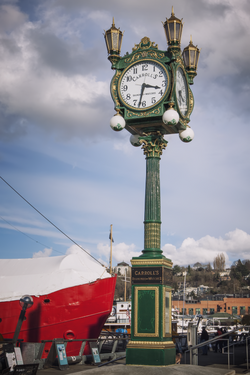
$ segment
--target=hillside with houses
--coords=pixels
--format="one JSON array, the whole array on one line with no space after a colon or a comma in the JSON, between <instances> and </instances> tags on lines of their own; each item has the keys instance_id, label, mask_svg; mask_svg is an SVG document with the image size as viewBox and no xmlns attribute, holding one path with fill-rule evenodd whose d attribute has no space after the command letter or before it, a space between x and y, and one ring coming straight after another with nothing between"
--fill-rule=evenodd
<instances>
[{"instance_id":1,"label":"hillside with houses","mask_svg":"<svg viewBox=\"0 0 250 375\"><path fill-rule=\"evenodd\" d=\"M178 264L173 266L172 286L173 290L172 295L174 299L178 298L182 299L184 294L186 299L193 300L206 299L218 296L240 296L249 298L250 294L250 260L238 260L233 263L230 268L225 268L225 258L223 254L219 254L213 261L213 263L203 264L197 261L195 264L184 267L180 267ZM115 294L115 300L126 300L130 299L131 291L131 285L130 281L131 269L130 265L125 262L122 262L117 264L117 265L113 270L118 276Z\"/></svg>"}]
</instances>

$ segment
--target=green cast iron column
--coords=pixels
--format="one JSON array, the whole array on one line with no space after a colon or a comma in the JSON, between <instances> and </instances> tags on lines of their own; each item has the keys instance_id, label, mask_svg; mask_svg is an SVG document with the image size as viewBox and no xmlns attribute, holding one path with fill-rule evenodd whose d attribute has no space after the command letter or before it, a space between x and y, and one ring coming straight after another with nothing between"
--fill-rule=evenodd
<instances>
[{"instance_id":1,"label":"green cast iron column","mask_svg":"<svg viewBox=\"0 0 250 375\"><path fill-rule=\"evenodd\" d=\"M127 345L126 354L126 365L134 365L165 366L174 364L176 352L175 345L172 340L171 317L171 286L172 262L162 254L161 245L161 208L160 185L160 157L167 144L160 132L154 131L139 138L142 147L146 156L146 180L144 226L144 249L139 257L135 257L131 259L132 269L132 284L131 339Z\"/></svg>"},{"instance_id":2,"label":"green cast iron column","mask_svg":"<svg viewBox=\"0 0 250 375\"><path fill-rule=\"evenodd\" d=\"M151 134L145 137L141 138L142 147L146 156L146 181L145 202L144 225L144 249L140 257L151 259L154 258L165 258L162 256L161 243L161 208L160 185L160 157L162 153L162 150L166 148L167 142L162 135Z\"/></svg>"}]
</instances>

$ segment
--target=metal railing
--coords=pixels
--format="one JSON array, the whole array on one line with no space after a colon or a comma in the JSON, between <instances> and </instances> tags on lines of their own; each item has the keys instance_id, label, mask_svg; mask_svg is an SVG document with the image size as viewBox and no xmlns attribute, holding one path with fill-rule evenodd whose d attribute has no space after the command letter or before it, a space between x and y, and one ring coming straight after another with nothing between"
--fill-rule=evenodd
<instances>
[{"instance_id":1,"label":"metal railing","mask_svg":"<svg viewBox=\"0 0 250 375\"><path fill-rule=\"evenodd\" d=\"M85 363L89 363L93 362L93 358L92 354L83 354L87 343L93 342L97 343L99 354L101 360L114 360L122 356L126 355L126 345L129 339L130 339L130 335L126 334L119 334L112 332L102 332L98 338L88 339L81 339L63 340L65 348L66 354L67 355L67 344L78 342L82 344L78 345L80 346L79 352L76 352L75 355L67 356L68 365L75 364L84 365ZM33 345L39 345L39 350L38 348L37 354L34 358L33 363L39 363L39 369L45 367L52 367L52 362L56 362L56 358L50 355L50 352L53 345L53 340L43 340L39 343ZM46 358L42 358L47 343L51 343L50 350Z\"/></svg>"},{"instance_id":2,"label":"metal railing","mask_svg":"<svg viewBox=\"0 0 250 375\"><path fill-rule=\"evenodd\" d=\"M230 369L230 347L233 347L233 363L234 361L234 347L239 344L244 342L243 341L243 340L236 341L232 341L230 344L230 339L225 337L231 335L233 335L237 330L238 332L239 328L237 328L233 330L225 333L219 336L215 336L214 338L208 340L193 346L189 346L187 351L184 353L190 352L190 364L198 364L196 360L194 360L196 355L197 357L198 355L198 350L204 346L211 344L216 342L216 346L218 341L227 341L227 345L222 348L223 354L224 352L227 347L228 365L228 369ZM246 354L247 366L247 370L249 369L248 352L248 341L250 333L249 331L247 336L243 336L243 339L246 339ZM244 326L244 328L250 328L250 326Z\"/></svg>"}]
</instances>

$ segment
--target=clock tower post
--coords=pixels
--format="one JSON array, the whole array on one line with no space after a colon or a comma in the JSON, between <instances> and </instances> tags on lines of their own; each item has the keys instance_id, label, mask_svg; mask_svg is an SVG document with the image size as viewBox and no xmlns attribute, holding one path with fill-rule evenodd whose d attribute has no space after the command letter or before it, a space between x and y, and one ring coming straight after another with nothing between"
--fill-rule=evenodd
<instances>
[{"instance_id":1,"label":"clock tower post","mask_svg":"<svg viewBox=\"0 0 250 375\"><path fill-rule=\"evenodd\" d=\"M144 248L140 256L132 258L132 286L131 339L127 345L126 358L126 365L140 365L163 366L174 364L176 351L172 338L171 307L172 261L164 256L161 247L161 208L160 185L160 157L167 144L164 135L177 133L183 142L190 142L193 138L194 134L189 125L190 119L194 104L193 94L190 88L196 73L199 56L199 49L193 45L192 39L181 55L180 45L183 25L181 20L175 17L173 7L171 17L163 24L168 44L168 51L160 51L157 45L147 37L142 38L141 42L134 47L131 53L121 57L122 32L115 27L114 20L111 28L105 32L105 39L110 60L115 73L111 83L111 95L114 101L116 114L110 121L111 128L117 132L124 128L131 133L130 142L135 147L141 146L146 157L146 180L144 218Z\"/></svg>"}]
</instances>

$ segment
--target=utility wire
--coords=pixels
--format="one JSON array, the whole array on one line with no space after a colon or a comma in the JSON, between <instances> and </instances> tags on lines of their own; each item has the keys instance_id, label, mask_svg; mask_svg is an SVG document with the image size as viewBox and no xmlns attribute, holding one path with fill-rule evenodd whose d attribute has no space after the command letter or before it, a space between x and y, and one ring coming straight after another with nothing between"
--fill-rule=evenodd
<instances>
[{"instance_id":1,"label":"utility wire","mask_svg":"<svg viewBox=\"0 0 250 375\"><path fill-rule=\"evenodd\" d=\"M104 267L105 267L100 261L95 258L90 254L76 242L66 234L53 223L37 209L28 201L18 192L1 176L0 177L14 192L18 195L28 204L38 213L53 226L66 237L72 242L76 245L82 250L84 251L97 262L103 266Z\"/></svg>"},{"instance_id":2,"label":"utility wire","mask_svg":"<svg viewBox=\"0 0 250 375\"><path fill-rule=\"evenodd\" d=\"M17 231L18 231L24 235L25 236L37 243L41 245L47 247L45 248L50 248L50 247L36 240L20 230L5 219L0 215L0 218L12 227ZM52 250L61 254L63 254L63 253L54 249Z\"/></svg>"}]
</instances>

